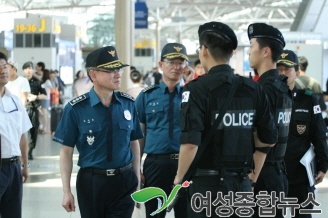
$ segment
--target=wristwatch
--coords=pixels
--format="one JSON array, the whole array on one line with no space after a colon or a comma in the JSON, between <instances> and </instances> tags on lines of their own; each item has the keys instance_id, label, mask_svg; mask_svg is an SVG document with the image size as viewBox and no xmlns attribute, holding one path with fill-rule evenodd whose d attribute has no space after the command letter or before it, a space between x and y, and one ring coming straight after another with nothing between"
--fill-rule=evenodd
<instances>
[{"instance_id":1,"label":"wristwatch","mask_svg":"<svg viewBox=\"0 0 328 218\"><path fill-rule=\"evenodd\" d=\"M27 167L28 169L30 167L30 163L28 161L27 165L23 164L21 164L22 169L23 168Z\"/></svg>"}]
</instances>

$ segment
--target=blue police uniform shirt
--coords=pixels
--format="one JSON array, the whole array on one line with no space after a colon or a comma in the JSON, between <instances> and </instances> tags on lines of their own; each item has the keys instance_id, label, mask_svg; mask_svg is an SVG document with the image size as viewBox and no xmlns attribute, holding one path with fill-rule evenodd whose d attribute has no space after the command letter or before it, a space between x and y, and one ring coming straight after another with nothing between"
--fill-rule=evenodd
<instances>
[{"instance_id":1,"label":"blue police uniform shirt","mask_svg":"<svg viewBox=\"0 0 328 218\"><path fill-rule=\"evenodd\" d=\"M139 94L135 102L137 109L140 122L145 124L146 126L145 145L144 152L148 154L165 154L178 153L180 148L180 143L179 138L181 133L180 124L180 114L179 110L182 98L182 88L178 84L171 94L163 81L159 85L155 85L147 88Z\"/></svg>"},{"instance_id":2,"label":"blue police uniform shirt","mask_svg":"<svg viewBox=\"0 0 328 218\"><path fill-rule=\"evenodd\" d=\"M104 106L92 87L90 92L78 97L65 106L62 118L56 130L53 140L66 146L74 147L76 145L79 155L78 165L82 168L89 167L104 169L109 169L122 167L127 165L133 161L133 155L130 146L130 142L142 138L143 136L133 99L127 99L130 97L127 94L119 92L113 92L112 102L109 107ZM107 148L111 139L112 145L112 157L111 161L107 161Z\"/></svg>"}]
</instances>

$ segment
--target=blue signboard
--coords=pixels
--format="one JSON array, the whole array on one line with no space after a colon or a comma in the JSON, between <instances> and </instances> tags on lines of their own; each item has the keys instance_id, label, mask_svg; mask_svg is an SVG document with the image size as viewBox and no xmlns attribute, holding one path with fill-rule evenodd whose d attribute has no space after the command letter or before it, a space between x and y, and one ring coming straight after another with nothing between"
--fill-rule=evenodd
<instances>
[{"instance_id":1,"label":"blue signboard","mask_svg":"<svg viewBox=\"0 0 328 218\"><path fill-rule=\"evenodd\" d=\"M141 0L139 0L135 2L135 29L143 29L148 28L148 10L147 6L145 2Z\"/></svg>"}]
</instances>

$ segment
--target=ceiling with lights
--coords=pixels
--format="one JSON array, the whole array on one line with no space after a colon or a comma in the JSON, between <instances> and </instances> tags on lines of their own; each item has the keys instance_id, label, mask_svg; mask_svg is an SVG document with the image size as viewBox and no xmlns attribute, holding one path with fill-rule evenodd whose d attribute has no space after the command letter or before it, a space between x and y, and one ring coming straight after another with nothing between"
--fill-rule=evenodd
<instances>
[{"instance_id":1,"label":"ceiling with lights","mask_svg":"<svg viewBox=\"0 0 328 218\"><path fill-rule=\"evenodd\" d=\"M237 33L245 32L250 23L259 22L267 23L276 27L283 31L307 31L314 32L319 31L321 19L327 9L327 2L323 0L304 0L279 0L275 1L269 0L145 0L148 7L148 30L144 30L145 34L138 30L138 37L153 37L155 33L154 29L158 26L161 31L161 39L171 38L180 39L186 38L193 40L197 40L197 31L200 24L211 21L219 21L228 24ZM101 13L113 13L115 9L115 0L104 1L98 0L0 0L0 15L20 13L27 13L58 16L66 16L69 23L82 26L86 19ZM328 33L323 33L324 36Z\"/></svg>"}]
</instances>

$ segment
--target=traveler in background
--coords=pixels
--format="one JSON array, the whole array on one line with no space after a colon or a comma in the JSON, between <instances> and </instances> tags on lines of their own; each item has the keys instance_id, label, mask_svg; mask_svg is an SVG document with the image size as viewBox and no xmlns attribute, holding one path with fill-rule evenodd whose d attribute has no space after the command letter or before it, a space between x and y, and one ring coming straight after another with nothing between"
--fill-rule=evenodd
<instances>
[{"instance_id":1,"label":"traveler in background","mask_svg":"<svg viewBox=\"0 0 328 218\"><path fill-rule=\"evenodd\" d=\"M126 93L130 95L136 99L139 94L145 87L146 86L141 85L141 82L142 76L140 72L136 70L134 70L130 72L130 79L132 80L133 84L134 85L130 88L126 90Z\"/></svg>"},{"instance_id":2,"label":"traveler in background","mask_svg":"<svg viewBox=\"0 0 328 218\"><path fill-rule=\"evenodd\" d=\"M202 76L205 75L206 72L205 71L199 59L197 59L194 63L194 67L195 73L194 78L195 80L198 76Z\"/></svg>"},{"instance_id":3,"label":"traveler in background","mask_svg":"<svg viewBox=\"0 0 328 218\"><path fill-rule=\"evenodd\" d=\"M6 85L6 88L8 88L12 94L13 94L19 97L22 101L24 107L26 107L27 101L28 96L31 90L30 91L30 86L27 79L25 77L19 76L18 76L17 72L18 68L18 64L16 61L12 60L8 60L8 65L9 77L9 81Z\"/></svg>"},{"instance_id":4,"label":"traveler in background","mask_svg":"<svg viewBox=\"0 0 328 218\"><path fill-rule=\"evenodd\" d=\"M39 124L39 113L40 105L39 100L47 98L47 94L45 90L41 87L41 82L37 79L33 77L33 63L29 61L29 62L24 63L22 67L25 77L28 81L31 89L31 92L28 97L28 102L26 107L27 109L28 115L33 126L30 130L30 138L28 156L29 160L33 160L34 158L32 153L36 146L38 134Z\"/></svg>"}]
</instances>

